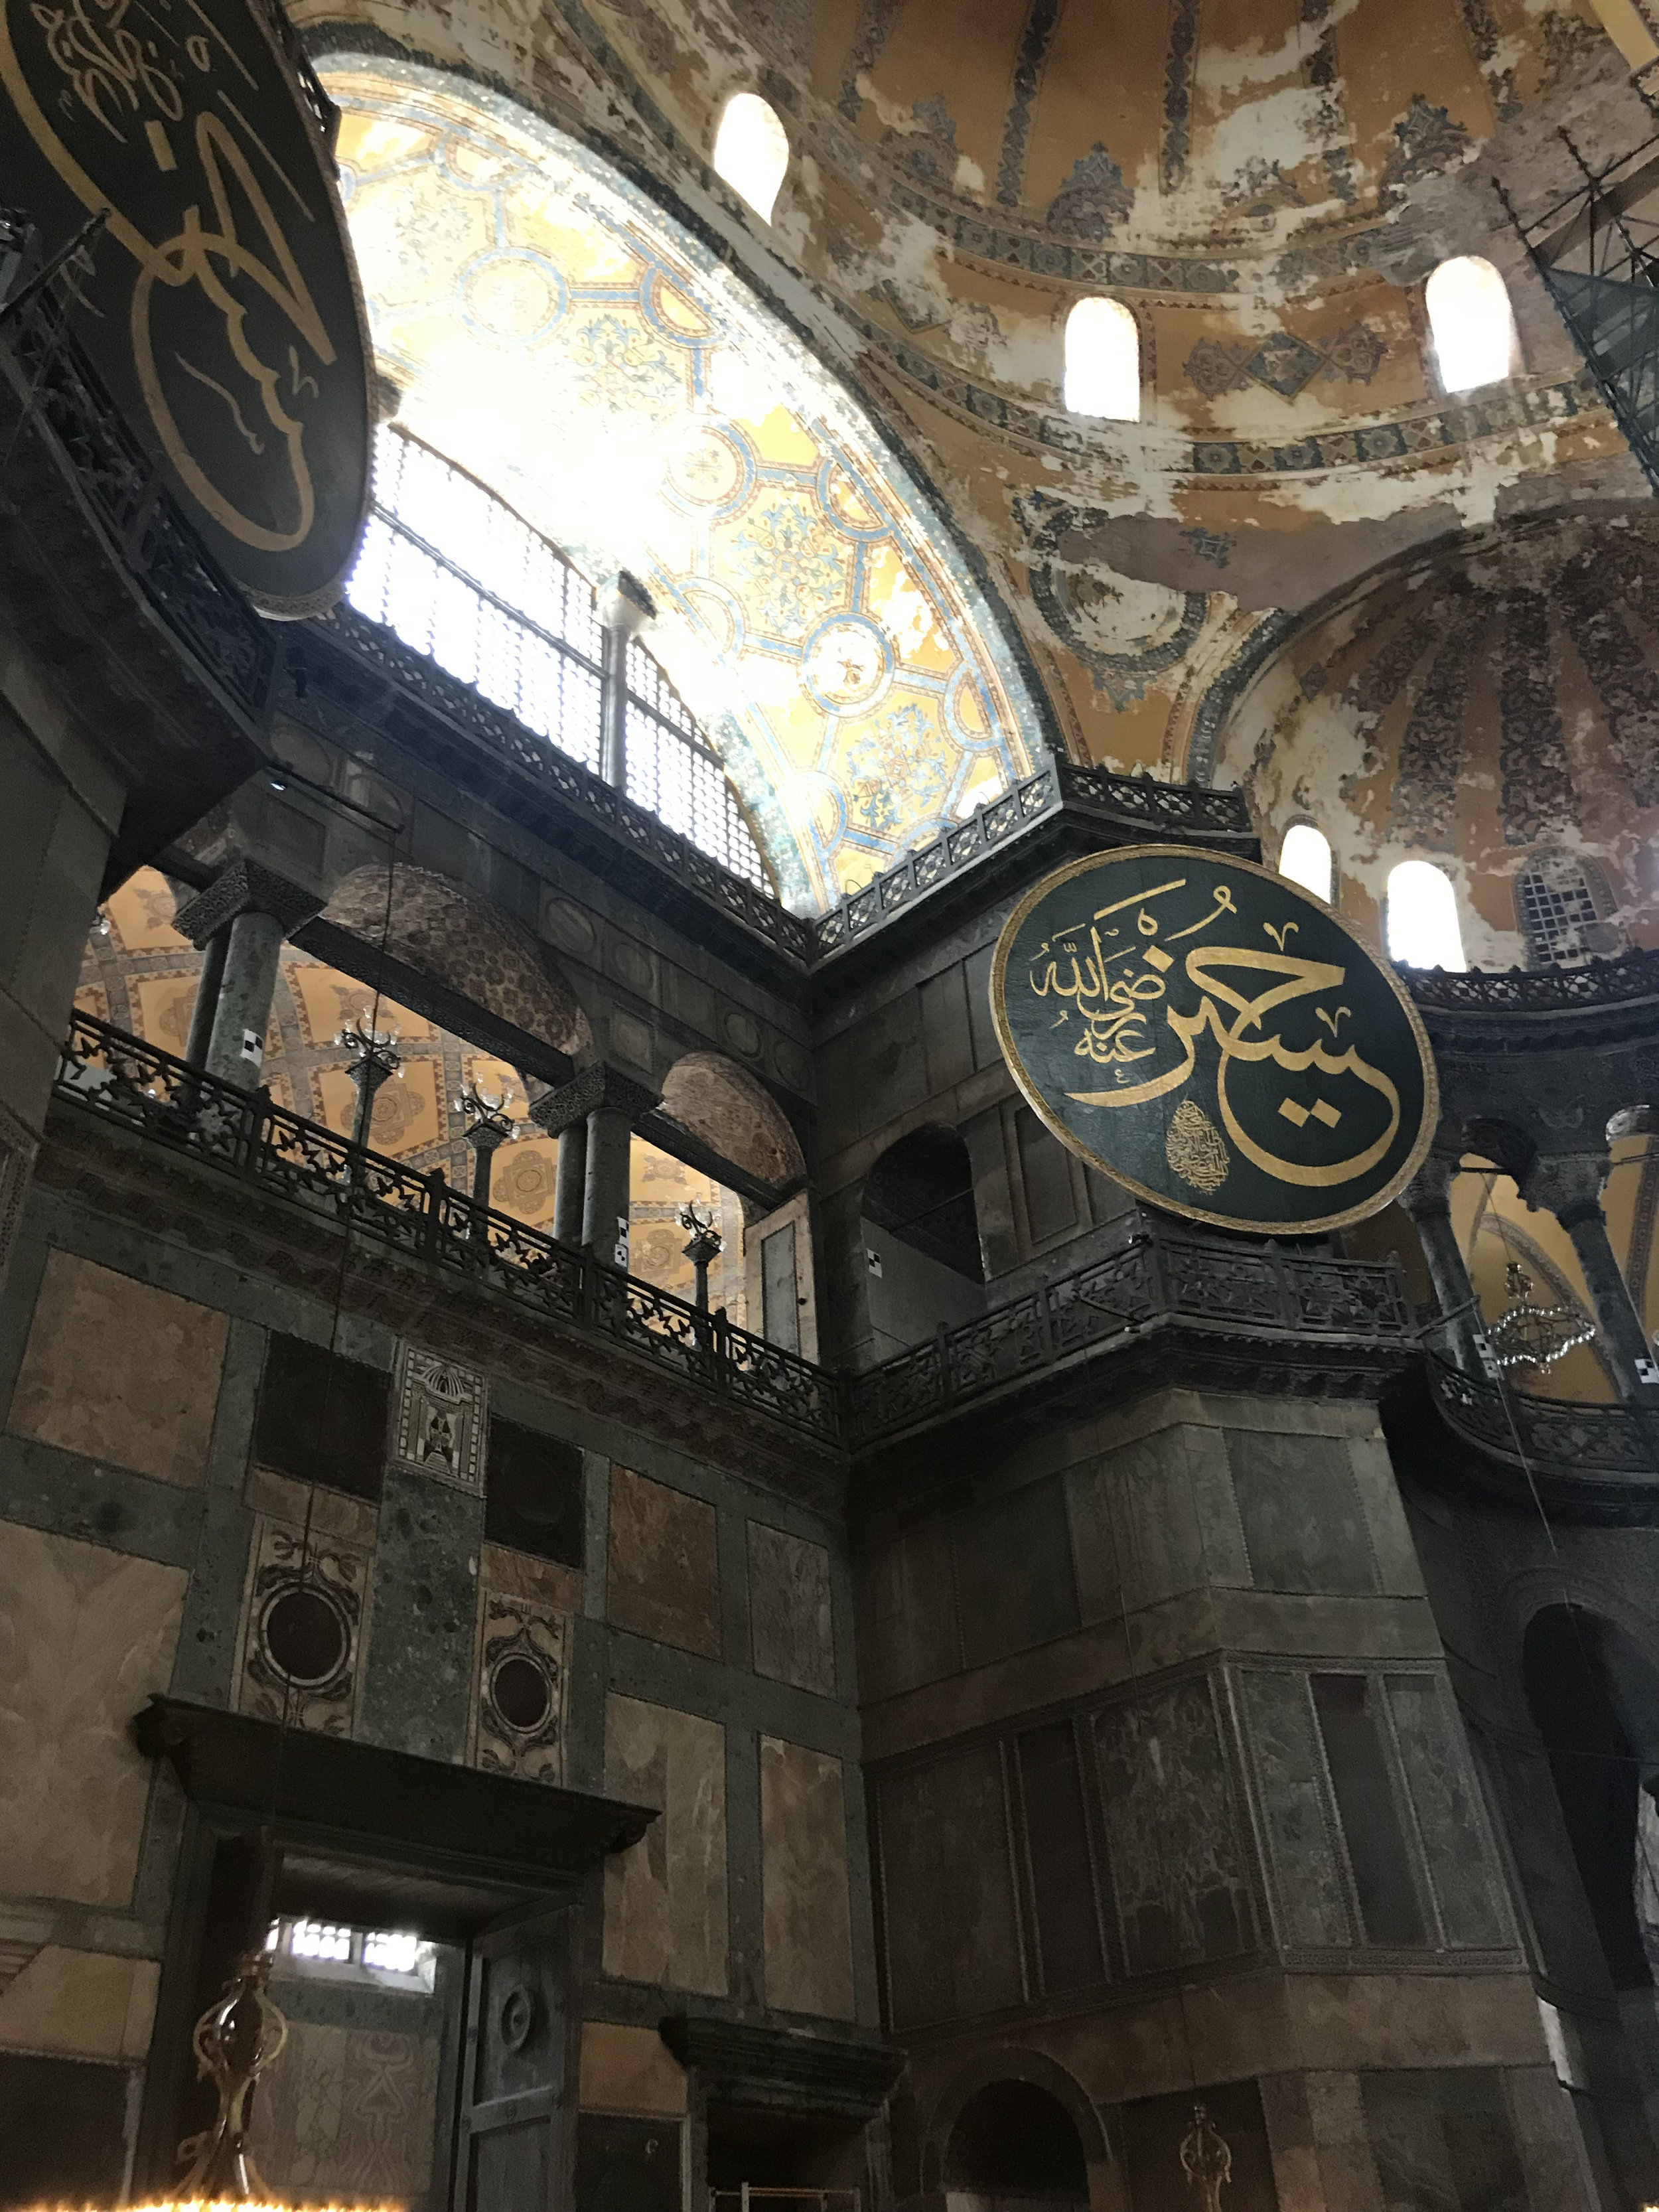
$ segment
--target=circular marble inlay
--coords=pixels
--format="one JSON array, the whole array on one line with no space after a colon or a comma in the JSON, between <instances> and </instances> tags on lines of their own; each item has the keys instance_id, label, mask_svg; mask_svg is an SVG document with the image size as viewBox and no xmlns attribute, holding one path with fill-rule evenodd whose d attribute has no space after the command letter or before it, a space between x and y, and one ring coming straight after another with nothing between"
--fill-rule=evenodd
<instances>
[{"instance_id":1,"label":"circular marble inlay","mask_svg":"<svg viewBox=\"0 0 1659 2212\"><path fill-rule=\"evenodd\" d=\"M551 1690L545 1673L526 1656L515 1654L506 1658L495 1668L490 1681L490 1697L498 1713L509 1727L520 1733L530 1733L543 1725L551 1705Z\"/></svg>"},{"instance_id":2,"label":"circular marble inlay","mask_svg":"<svg viewBox=\"0 0 1659 2212\"><path fill-rule=\"evenodd\" d=\"M346 1626L335 1606L315 1589L295 1587L283 1591L266 1609L262 1625L262 1638L270 1663L287 1680L297 1685L314 1686L326 1681L343 1664L349 1647Z\"/></svg>"}]
</instances>

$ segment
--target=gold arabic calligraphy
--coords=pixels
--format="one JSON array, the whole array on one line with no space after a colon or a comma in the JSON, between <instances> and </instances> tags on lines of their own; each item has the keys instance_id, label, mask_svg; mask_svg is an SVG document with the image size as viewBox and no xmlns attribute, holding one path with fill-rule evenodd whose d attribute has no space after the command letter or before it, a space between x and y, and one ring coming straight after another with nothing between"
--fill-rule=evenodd
<instances>
[{"instance_id":1,"label":"gold arabic calligraphy","mask_svg":"<svg viewBox=\"0 0 1659 2212\"><path fill-rule=\"evenodd\" d=\"M33 0L27 12L66 88L58 105L79 110L119 148L145 147L161 177L176 172L193 151L206 203L186 203L177 233L155 243L119 208L110 209L107 228L138 265L131 305L131 343L140 386L166 453L201 507L237 540L262 553L286 553L304 544L316 520L316 493L304 448L306 423L288 404L317 385L300 369L300 345L320 365L332 366L337 350L253 160L313 225L317 213L215 72L234 71L243 100L269 96L276 71L260 80L199 0L184 0L198 27L180 36L162 18L173 9L122 0ZM281 527L244 513L194 453L168 399L156 356L156 312L162 300L198 286L221 323L226 351L216 377L174 349L177 368L220 400L236 434L255 458L271 451L283 471ZM89 211L106 208L111 196L87 173L40 107L13 42L9 9L0 0L0 78L40 150ZM275 344L269 315L258 343L249 329L250 314L261 299L284 336ZM247 379L250 422L233 385ZM283 356L276 363L263 357L259 343Z\"/></svg>"},{"instance_id":2,"label":"gold arabic calligraphy","mask_svg":"<svg viewBox=\"0 0 1659 2212\"><path fill-rule=\"evenodd\" d=\"M1154 902L1187 887L1182 876L1097 909L1086 921L1051 933L1030 961L1030 988L1037 998L1064 1002L1053 1026L1077 1020L1074 1056L1115 1073L1111 1086L1066 1093L1082 1105L1115 1109L1142 1103L1178 1090L1194 1073L1200 1041L1207 1030L1218 1046L1217 1103L1225 1131L1242 1156L1273 1179L1310 1188L1332 1188L1366 1174L1386 1157L1401 1123L1401 1103L1395 1083L1353 1046L1334 1050L1347 1006L1313 1008L1332 1039L1292 1048L1268 1027L1267 1018L1291 1005L1341 988L1348 974L1345 965L1299 957L1286 948L1299 924L1261 925L1274 950L1224 941L1194 945L1179 957L1164 947L1207 931L1224 916L1240 919L1230 885L1216 885L1209 914L1162 939ZM1381 1100L1388 1111L1382 1133L1346 1158L1318 1164L1291 1159L1263 1146L1241 1121L1228 1088L1235 1066L1269 1063L1289 1074L1353 1078ZM1293 1125L1336 1127L1342 1111L1319 1097L1310 1109L1287 1098L1279 1109ZM1168 1002L1170 972L1177 966L1200 994L1196 1010L1186 1013ZM1158 1059L1169 1036L1179 1048L1174 1064L1134 1080L1127 1078L1135 1063ZM1223 980L1218 970L1253 971L1265 980L1252 994ZM1154 1024L1162 1006L1163 1034Z\"/></svg>"}]
</instances>

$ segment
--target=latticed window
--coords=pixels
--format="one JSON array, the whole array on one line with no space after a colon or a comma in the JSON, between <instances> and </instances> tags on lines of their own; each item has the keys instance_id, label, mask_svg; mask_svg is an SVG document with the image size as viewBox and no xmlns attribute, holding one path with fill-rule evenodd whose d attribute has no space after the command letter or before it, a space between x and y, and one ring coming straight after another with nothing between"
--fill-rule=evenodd
<instances>
[{"instance_id":1,"label":"latticed window","mask_svg":"<svg viewBox=\"0 0 1659 2212\"><path fill-rule=\"evenodd\" d=\"M636 641L629 642L626 661L626 795L729 870L763 890L772 890L771 880L730 781L718 757L653 657Z\"/></svg>"},{"instance_id":2,"label":"latticed window","mask_svg":"<svg viewBox=\"0 0 1659 2212\"><path fill-rule=\"evenodd\" d=\"M377 435L374 501L361 555L346 588L349 604L481 693L592 773L600 771L605 649L594 588L559 551L477 481L405 431L388 426ZM627 649L625 718L628 796L730 871L771 896L775 888L719 757L648 652L635 641Z\"/></svg>"},{"instance_id":3,"label":"latticed window","mask_svg":"<svg viewBox=\"0 0 1659 2212\"><path fill-rule=\"evenodd\" d=\"M1552 858L1517 877L1516 889L1517 920L1528 942L1533 965L1578 966L1592 957L1606 932L1601 924L1591 886L1583 868L1565 858Z\"/></svg>"}]
</instances>

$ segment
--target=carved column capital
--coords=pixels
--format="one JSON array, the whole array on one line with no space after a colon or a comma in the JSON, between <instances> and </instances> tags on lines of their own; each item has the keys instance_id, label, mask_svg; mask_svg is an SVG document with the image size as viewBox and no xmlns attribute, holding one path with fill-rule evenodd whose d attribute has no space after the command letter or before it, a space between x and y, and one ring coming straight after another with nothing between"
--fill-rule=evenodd
<instances>
[{"instance_id":1,"label":"carved column capital","mask_svg":"<svg viewBox=\"0 0 1659 2212\"><path fill-rule=\"evenodd\" d=\"M1537 1155L1521 1183L1520 1194L1527 1206L1552 1212L1565 1229L1602 1216L1601 1194L1610 1163L1606 1152Z\"/></svg>"},{"instance_id":2,"label":"carved column capital","mask_svg":"<svg viewBox=\"0 0 1659 2212\"><path fill-rule=\"evenodd\" d=\"M1400 1194L1400 1203L1410 1219L1419 1225L1426 1218L1449 1215L1451 1184L1461 1167L1457 1157L1432 1148L1425 1158L1412 1182Z\"/></svg>"},{"instance_id":3,"label":"carved column capital","mask_svg":"<svg viewBox=\"0 0 1659 2212\"><path fill-rule=\"evenodd\" d=\"M577 1121L586 1121L590 1113L606 1109L620 1112L635 1126L661 1103L659 1094L602 1062L583 1071L569 1083L545 1093L531 1106L528 1117L545 1133L557 1135Z\"/></svg>"},{"instance_id":4,"label":"carved column capital","mask_svg":"<svg viewBox=\"0 0 1659 2212\"><path fill-rule=\"evenodd\" d=\"M252 860L240 857L226 865L210 885L177 910L175 925L199 951L242 913L269 915L280 922L284 937L322 909L324 899Z\"/></svg>"}]
</instances>

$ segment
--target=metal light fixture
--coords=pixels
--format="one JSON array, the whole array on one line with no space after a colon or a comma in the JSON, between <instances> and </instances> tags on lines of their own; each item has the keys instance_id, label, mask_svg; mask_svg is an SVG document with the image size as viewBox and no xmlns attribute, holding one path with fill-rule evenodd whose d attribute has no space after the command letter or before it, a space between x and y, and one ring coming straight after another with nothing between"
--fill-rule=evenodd
<instances>
[{"instance_id":1,"label":"metal light fixture","mask_svg":"<svg viewBox=\"0 0 1659 2212\"><path fill-rule=\"evenodd\" d=\"M1499 1369L1543 1371L1572 1349L1593 1340L1595 1328L1579 1309L1564 1304L1543 1307L1533 1302L1534 1279L1520 1263L1511 1261L1505 1268L1505 1289L1510 1303L1504 1316L1486 1328L1486 1336Z\"/></svg>"}]
</instances>

